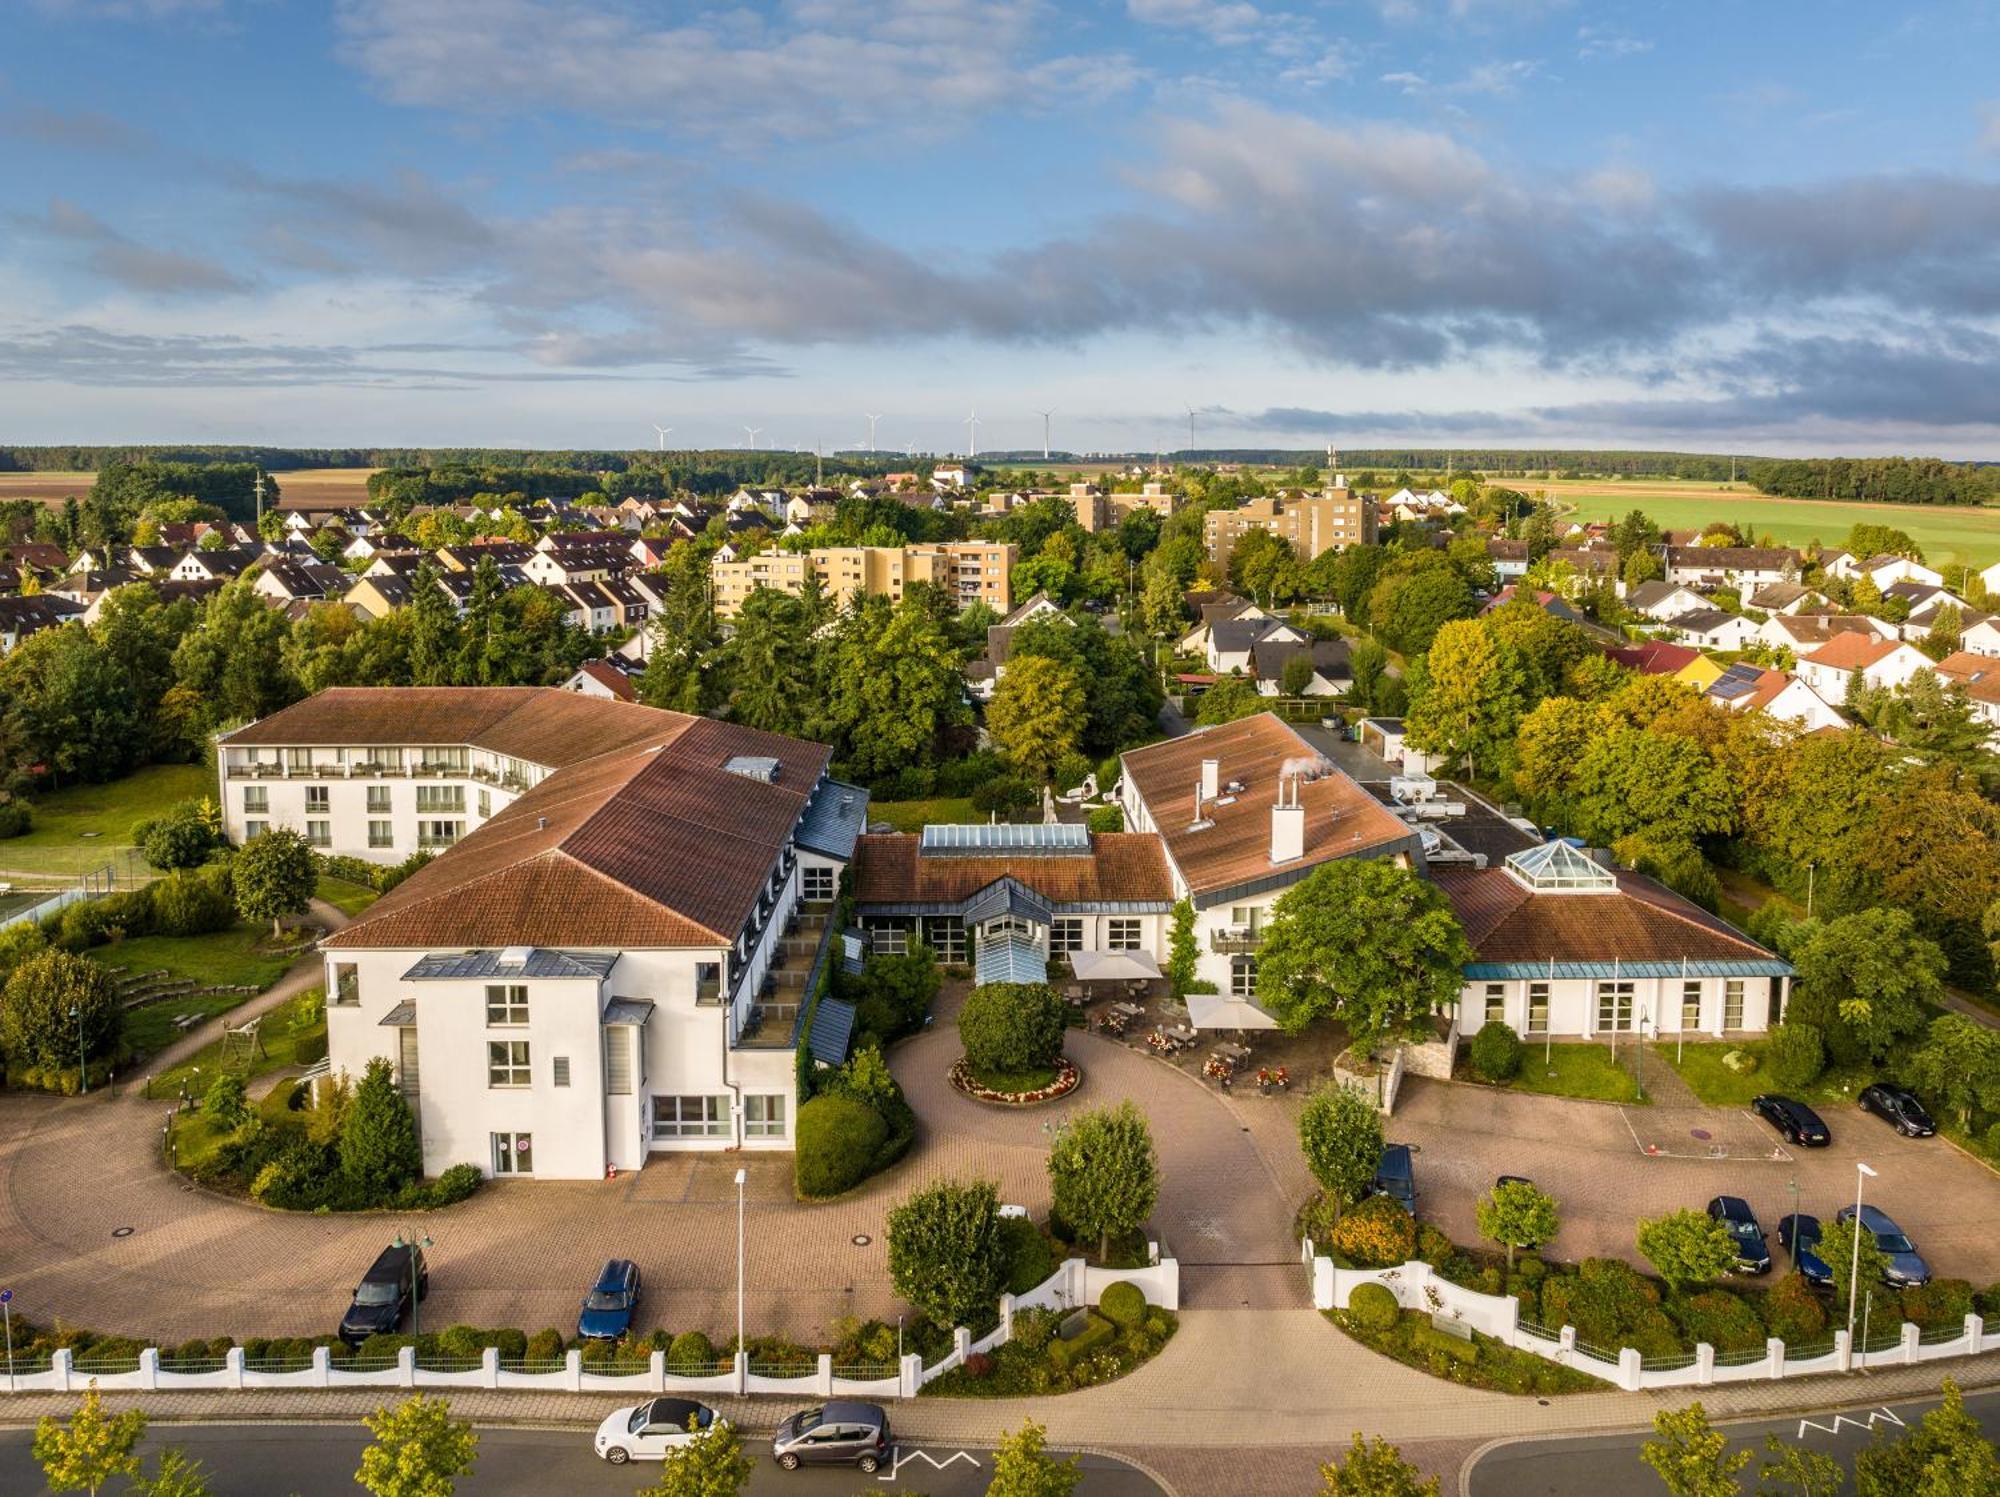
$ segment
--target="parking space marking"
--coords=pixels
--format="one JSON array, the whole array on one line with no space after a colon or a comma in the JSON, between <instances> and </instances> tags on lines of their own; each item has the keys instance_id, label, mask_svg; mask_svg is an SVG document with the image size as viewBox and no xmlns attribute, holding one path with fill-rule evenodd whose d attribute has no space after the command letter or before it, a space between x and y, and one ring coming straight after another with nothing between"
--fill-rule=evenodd
<instances>
[{"instance_id":1,"label":"parking space marking","mask_svg":"<svg viewBox=\"0 0 2000 1497\"><path fill-rule=\"evenodd\" d=\"M1830 1426L1807 1419L1801 1419L1796 1438L1802 1441L1806 1438L1806 1431L1810 1429L1831 1435L1837 1434L1843 1425L1858 1430L1872 1430L1878 1419L1900 1428L1905 1427L1904 1422L1889 1408L1884 1407L1868 1412L1865 1419L1851 1418L1844 1414L1836 1414Z\"/></svg>"},{"instance_id":2,"label":"parking space marking","mask_svg":"<svg viewBox=\"0 0 2000 1497\"><path fill-rule=\"evenodd\" d=\"M970 1452L961 1449L940 1460L921 1450L914 1450L905 1455L899 1444L894 1447L892 1469L887 1473L878 1475L877 1480L884 1482L896 1481L904 1463L920 1459L926 1462L935 1470L942 1470L962 1460L977 1469L980 1463Z\"/></svg>"}]
</instances>

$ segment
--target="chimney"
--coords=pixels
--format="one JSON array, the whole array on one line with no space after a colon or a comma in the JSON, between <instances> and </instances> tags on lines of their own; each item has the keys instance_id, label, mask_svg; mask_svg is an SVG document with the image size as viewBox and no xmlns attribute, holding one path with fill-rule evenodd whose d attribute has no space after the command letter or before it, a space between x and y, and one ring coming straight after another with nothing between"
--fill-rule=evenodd
<instances>
[{"instance_id":1,"label":"chimney","mask_svg":"<svg viewBox=\"0 0 2000 1497\"><path fill-rule=\"evenodd\" d=\"M1271 861L1275 864L1283 864L1303 858L1305 834L1305 809L1298 799L1297 782L1294 777L1279 780L1279 794L1271 814Z\"/></svg>"},{"instance_id":2,"label":"chimney","mask_svg":"<svg viewBox=\"0 0 2000 1497\"><path fill-rule=\"evenodd\" d=\"M1206 758L1201 761L1201 773L1200 788L1203 799L1212 803L1220 794L1219 759Z\"/></svg>"}]
</instances>

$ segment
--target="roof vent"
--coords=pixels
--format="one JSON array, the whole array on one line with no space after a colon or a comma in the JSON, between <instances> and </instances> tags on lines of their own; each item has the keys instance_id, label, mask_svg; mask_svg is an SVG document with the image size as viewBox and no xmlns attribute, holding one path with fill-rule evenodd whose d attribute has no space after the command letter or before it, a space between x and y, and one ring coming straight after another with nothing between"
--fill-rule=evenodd
<instances>
[{"instance_id":1,"label":"roof vent","mask_svg":"<svg viewBox=\"0 0 2000 1497\"><path fill-rule=\"evenodd\" d=\"M531 957L533 948L526 946L509 946L501 951L499 959L503 966L517 967L524 966Z\"/></svg>"},{"instance_id":2,"label":"roof vent","mask_svg":"<svg viewBox=\"0 0 2000 1497\"><path fill-rule=\"evenodd\" d=\"M728 760L724 767L729 772L765 783L775 783L779 779L781 768L778 758L768 756L738 755Z\"/></svg>"},{"instance_id":3,"label":"roof vent","mask_svg":"<svg viewBox=\"0 0 2000 1497\"><path fill-rule=\"evenodd\" d=\"M546 816L537 816L537 830L546 830L548 825L548 820Z\"/></svg>"}]
</instances>

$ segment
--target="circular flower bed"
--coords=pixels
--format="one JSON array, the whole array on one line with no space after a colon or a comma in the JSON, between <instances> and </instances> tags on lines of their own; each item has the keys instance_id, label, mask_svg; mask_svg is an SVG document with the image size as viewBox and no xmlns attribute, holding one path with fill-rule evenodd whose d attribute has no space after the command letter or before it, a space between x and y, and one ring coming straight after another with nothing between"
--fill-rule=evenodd
<instances>
[{"instance_id":1,"label":"circular flower bed","mask_svg":"<svg viewBox=\"0 0 2000 1497\"><path fill-rule=\"evenodd\" d=\"M985 1086L973 1078L968 1061L962 1056L949 1070L949 1080L956 1089L977 1100L1001 1105L1026 1106L1057 1099L1073 1091L1081 1082L1080 1070L1066 1057L1057 1057L1055 1079L1043 1086L1027 1091L1002 1091Z\"/></svg>"}]
</instances>

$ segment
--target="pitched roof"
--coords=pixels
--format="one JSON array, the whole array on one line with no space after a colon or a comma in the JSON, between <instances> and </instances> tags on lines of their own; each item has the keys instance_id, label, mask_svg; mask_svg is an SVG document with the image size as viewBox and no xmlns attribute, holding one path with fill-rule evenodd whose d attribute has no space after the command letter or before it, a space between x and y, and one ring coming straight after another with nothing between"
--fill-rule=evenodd
<instances>
[{"instance_id":1,"label":"pitched roof","mask_svg":"<svg viewBox=\"0 0 2000 1497\"><path fill-rule=\"evenodd\" d=\"M918 835L877 834L860 837L856 843L853 870L855 900L860 904L958 904L998 880L1011 877L1055 905L1131 902L1172 903L1174 889L1159 837L1141 833L1102 833L1092 836L1089 856L1040 856L1023 849L996 856L925 856Z\"/></svg>"},{"instance_id":2,"label":"pitched roof","mask_svg":"<svg viewBox=\"0 0 2000 1497\"><path fill-rule=\"evenodd\" d=\"M1864 615L1805 613L1793 615L1776 615L1769 622L1797 643L1823 643L1844 632L1871 634L1876 632Z\"/></svg>"},{"instance_id":3,"label":"pitched roof","mask_svg":"<svg viewBox=\"0 0 2000 1497\"><path fill-rule=\"evenodd\" d=\"M1748 601L1752 606L1768 610L1776 610L1785 607L1803 597L1816 594L1816 590L1801 584L1782 581L1764 584L1755 591Z\"/></svg>"},{"instance_id":4,"label":"pitched roof","mask_svg":"<svg viewBox=\"0 0 2000 1497\"><path fill-rule=\"evenodd\" d=\"M1701 657L1700 652L1691 647L1659 641L1652 641L1631 646L1619 647L1605 647L1604 653L1619 664L1646 675L1672 675Z\"/></svg>"},{"instance_id":5,"label":"pitched roof","mask_svg":"<svg viewBox=\"0 0 2000 1497\"><path fill-rule=\"evenodd\" d=\"M1742 617L1726 610L1710 608L1694 610L1673 619L1671 623L1674 628L1690 633L1710 633L1730 620Z\"/></svg>"},{"instance_id":6,"label":"pitched roof","mask_svg":"<svg viewBox=\"0 0 2000 1497\"><path fill-rule=\"evenodd\" d=\"M1615 891L1535 893L1501 866L1478 869L1439 865L1431 874L1451 903L1480 962L1744 960L1771 960L1771 953L1724 922L1649 878L1630 871L1615 871Z\"/></svg>"},{"instance_id":7,"label":"pitched roof","mask_svg":"<svg viewBox=\"0 0 2000 1497\"><path fill-rule=\"evenodd\" d=\"M1800 560L1799 552L1789 548L1686 546L1668 546L1665 562L1669 568L1684 567L1716 571L1781 570L1789 565L1796 566Z\"/></svg>"},{"instance_id":8,"label":"pitched roof","mask_svg":"<svg viewBox=\"0 0 2000 1497\"><path fill-rule=\"evenodd\" d=\"M1934 668L1940 676L1964 689L1973 700L1991 704L2000 703L2000 660L1966 651L1958 651L1937 662Z\"/></svg>"},{"instance_id":9,"label":"pitched roof","mask_svg":"<svg viewBox=\"0 0 2000 1497\"><path fill-rule=\"evenodd\" d=\"M1674 584L1656 580L1648 580L1628 589L1625 599L1626 605L1635 610L1644 611L1661 602L1686 590L1681 584Z\"/></svg>"},{"instance_id":10,"label":"pitched roof","mask_svg":"<svg viewBox=\"0 0 2000 1497\"><path fill-rule=\"evenodd\" d=\"M1836 634L1822 646L1802 658L1806 661L1827 668L1850 671L1867 669L1902 647L1901 642L1855 631L1844 631Z\"/></svg>"}]
</instances>

